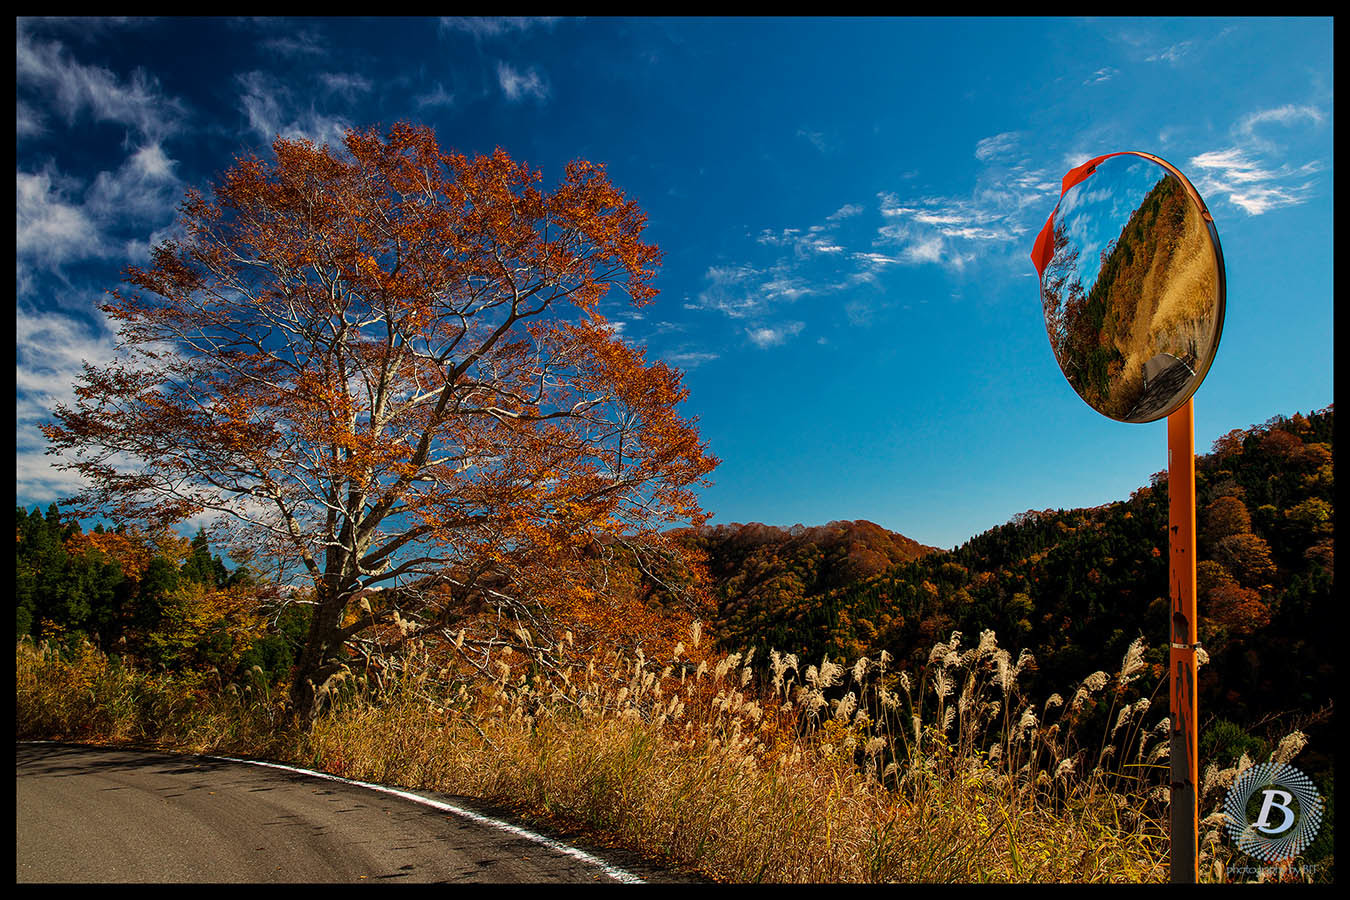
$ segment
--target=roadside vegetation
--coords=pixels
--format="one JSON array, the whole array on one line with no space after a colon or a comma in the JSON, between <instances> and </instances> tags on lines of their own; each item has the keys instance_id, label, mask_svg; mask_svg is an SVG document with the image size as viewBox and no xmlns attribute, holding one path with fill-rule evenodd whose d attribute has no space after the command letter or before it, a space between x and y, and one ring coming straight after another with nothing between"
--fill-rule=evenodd
<instances>
[{"instance_id":1,"label":"roadside vegetation","mask_svg":"<svg viewBox=\"0 0 1350 900\"><path fill-rule=\"evenodd\" d=\"M959 634L931 648L929 673L916 683L881 659L860 658L850 667L771 653L767 659L713 653L698 625L668 661L612 655L552 676L526 655L501 660L494 679L456 671L431 644L411 650L398 670L345 675L312 725L300 729L287 708L287 695L256 666L240 681L224 682L213 672L148 673L128 667L81 639L17 644L17 736L267 758L357 779L479 798L599 844L638 850L653 859L725 882L1157 882L1167 880L1166 720L1149 715L1150 702L1113 703L1146 670L1134 645L1116 673L1094 672L1065 694L1037 700L1020 695L1019 677L1033 662L1030 653L1014 658L989 631L967 646ZM1231 860L1214 815L1202 827L1202 880L1221 881ZM1204 772L1205 815L1251 759L1245 755L1234 767ZM1295 732L1271 752L1274 759L1292 759L1305 739Z\"/></svg>"}]
</instances>

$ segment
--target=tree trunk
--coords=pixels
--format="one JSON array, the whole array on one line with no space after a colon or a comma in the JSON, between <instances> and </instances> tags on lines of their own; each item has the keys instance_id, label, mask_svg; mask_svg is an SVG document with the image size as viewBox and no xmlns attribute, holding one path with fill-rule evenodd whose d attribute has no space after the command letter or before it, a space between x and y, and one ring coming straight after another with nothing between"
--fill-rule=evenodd
<instances>
[{"instance_id":1,"label":"tree trunk","mask_svg":"<svg viewBox=\"0 0 1350 900\"><path fill-rule=\"evenodd\" d=\"M328 680L341 669L342 642L340 636L341 615L345 605L338 596L322 597L311 621L306 639L294 672L290 693L295 720L302 726L308 726L321 710L321 702Z\"/></svg>"}]
</instances>

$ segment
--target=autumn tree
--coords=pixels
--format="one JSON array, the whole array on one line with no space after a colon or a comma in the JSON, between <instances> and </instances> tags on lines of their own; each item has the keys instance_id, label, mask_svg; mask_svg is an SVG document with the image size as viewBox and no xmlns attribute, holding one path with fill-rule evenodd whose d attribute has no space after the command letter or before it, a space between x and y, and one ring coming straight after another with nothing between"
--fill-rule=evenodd
<instances>
[{"instance_id":1,"label":"autumn tree","mask_svg":"<svg viewBox=\"0 0 1350 900\"><path fill-rule=\"evenodd\" d=\"M279 583L303 586L314 607L291 687L296 713L311 716L326 682L341 670L345 646L393 622L403 636L445 629L484 609L527 640L546 641L547 617L579 586L580 558L598 544L646 554L668 552L661 533L671 524L704 521L693 491L716 464L677 405L685 398L679 373L618 339L600 309L612 287L638 307L651 301L659 250L641 239L646 216L591 162L570 163L555 190L541 189L541 175L502 152L471 158L441 149L428 128L399 124L387 132L351 130L337 151L302 140L276 140L273 161L240 157L211 191L189 191L180 212L183 237L157 246L148 267L132 267L103 310L119 325L121 357L105 367L85 367L73 405L59 407L45 430L52 447L90 486L74 502L127 519L169 524L208 512L228 524L224 538Z\"/></svg>"}]
</instances>

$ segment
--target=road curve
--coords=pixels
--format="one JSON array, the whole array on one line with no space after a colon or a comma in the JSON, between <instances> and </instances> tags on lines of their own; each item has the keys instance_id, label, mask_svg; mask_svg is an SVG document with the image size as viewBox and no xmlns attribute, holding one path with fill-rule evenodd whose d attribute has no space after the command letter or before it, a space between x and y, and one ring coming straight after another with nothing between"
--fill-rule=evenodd
<instances>
[{"instance_id":1,"label":"road curve","mask_svg":"<svg viewBox=\"0 0 1350 900\"><path fill-rule=\"evenodd\" d=\"M16 873L18 882L348 883L368 881L530 883L585 883L693 880L651 869L635 859L624 860L622 867L517 825L469 810L457 798L424 792L390 792L297 771L209 757L43 743L16 744Z\"/></svg>"}]
</instances>

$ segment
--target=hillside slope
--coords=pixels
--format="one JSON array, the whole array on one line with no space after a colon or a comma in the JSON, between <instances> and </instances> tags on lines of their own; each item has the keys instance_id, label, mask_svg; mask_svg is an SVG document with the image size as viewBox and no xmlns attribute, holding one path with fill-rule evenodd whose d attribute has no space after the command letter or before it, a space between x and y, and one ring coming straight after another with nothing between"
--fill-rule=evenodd
<instances>
[{"instance_id":1,"label":"hillside slope","mask_svg":"<svg viewBox=\"0 0 1350 900\"><path fill-rule=\"evenodd\" d=\"M948 552L926 549L880 572L853 578L820 543L772 537L755 544L752 532L705 535L721 607L714 632L724 646L772 648L815 660L826 654L842 662L886 651L904 668L921 673L933 644L960 630L972 644L986 628L995 631L1001 646L1032 651L1037 665L1028 687L1039 696L1066 690L1093 671L1117 666L1131 641L1143 637L1153 669L1150 688L1164 678L1168 617L1167 475L1163 471L1125 500L1092 509L1028 511ZM1211 661L1200 670L1201 727L1226 720L1260 737L1300 727L1311 733L1329 726L1336 652L1333 622L1333 407L1283 418L1220 437L1209 454L1197 457L1200 641Z\"/></svg>"}]
</instances>

